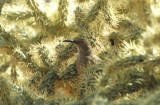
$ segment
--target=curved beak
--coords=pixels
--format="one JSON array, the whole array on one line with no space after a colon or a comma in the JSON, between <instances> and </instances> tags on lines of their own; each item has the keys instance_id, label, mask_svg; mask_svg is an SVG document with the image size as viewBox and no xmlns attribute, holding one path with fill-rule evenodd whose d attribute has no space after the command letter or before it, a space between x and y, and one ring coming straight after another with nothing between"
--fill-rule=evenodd
<instances>
[{"instance_id":1,"label":"curved beak","mask_svg":"<svg viewBox=\"0 0 160 105\"><path fill-rule=\"evenodd\" d=\"M75 42L72 40L65 40L62 42Z\"/></svg>"}]
</instances>

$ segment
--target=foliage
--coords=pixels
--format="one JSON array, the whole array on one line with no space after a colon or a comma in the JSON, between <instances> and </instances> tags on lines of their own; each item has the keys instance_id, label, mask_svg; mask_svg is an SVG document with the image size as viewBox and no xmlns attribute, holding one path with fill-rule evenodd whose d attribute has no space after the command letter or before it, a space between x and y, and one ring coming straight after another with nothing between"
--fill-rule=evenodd
<instances>
[{"instance_id":1,"label":"foliage","mask_svg":"<svg viewBox=\"0 0 160 105\"><path fill-rule=\"evenodd\" d=\"M15 0L1 0L0 3L0 104L3 105L80 105L158 105L160 102L158 97L160 96L160 50L159 46L160 38L160 33L159 29L160 25L160 15L159 11L160 5L160 1L156 0L104 0L23 0L19 1ZM72 39L77 39L80 38L85 38L91 44L94 54L98 56L102 60L97 64L91 65L86 68L84 73L80 76L77 71L76 64L77 49L75 45L63 43L63 40Z\"/></svg>"}]
</instances>

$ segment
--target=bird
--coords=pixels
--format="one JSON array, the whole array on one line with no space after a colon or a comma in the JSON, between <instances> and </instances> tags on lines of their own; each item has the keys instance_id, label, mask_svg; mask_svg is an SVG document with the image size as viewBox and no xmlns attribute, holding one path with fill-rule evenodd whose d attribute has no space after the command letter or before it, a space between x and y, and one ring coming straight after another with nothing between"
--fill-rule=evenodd
<instances>
[{"instance_id":1,"label":"bird","mask_svg":"<svg viewBox=\"0 0 160 105\"><path fill-rule=\"evenodd\" d=\"M85 77L84 73L87 67L91 66L92 65L100 63L101 59L93 53L93 52L92 48L90 44L87 40L83 38L78 38L80 39L69 40L65 40L62 42L69 42L75 44L78 50L78 52L76 62L76 67L79 77L76 79L79 80L79 84L78 82L77 84L80 89L78 92L78 98L79 100L83 99L85 91L85 87L84 83L85 81Z\"/></svg>"},{"instance_id":2,"label":"bird","mask_svg":"<svg viewBox=\"0 0 160 105\"><path fill-rule=\"evenodd\" d=\"M87 67L91 66L89 65L98 64L101 60L101 59L95 55L94 54L92 48L90 44L86 39L82 38L76 38L72 40L65 40L62 42L68 42L72 43L77 47L78 51L77 57L75 63L76 63L75 67L77 71L78 76L77 74L75 77L63 80L56 80L55 83L55 88L54 88L57 94L58 94L59 96L60 92L64 92L63 95L64 96L65 92L69 97L73 97L76 98L80 100L84 98L85 90L84 82L86 81L85 70L87 70ZM61 90L58 89L63 89Z\"/></svg>"},{"instance_id":3,"label":"bird","mask_svg":"<svg viewBox=\"0 0 160 105\"><path fill-rule=\"evenodd\" d=\"M76 61L76 68L79 75L83 74L84 73L86 68L91 65L94 64L96 64L100 62L101 60L99 57L94 54L92 48L90 44L86 39L82 38L78 39L72 40L65 40L62 42L70 42L76 45L77 49L78 49L78 53Z\"/></svg>"}]
</instances>

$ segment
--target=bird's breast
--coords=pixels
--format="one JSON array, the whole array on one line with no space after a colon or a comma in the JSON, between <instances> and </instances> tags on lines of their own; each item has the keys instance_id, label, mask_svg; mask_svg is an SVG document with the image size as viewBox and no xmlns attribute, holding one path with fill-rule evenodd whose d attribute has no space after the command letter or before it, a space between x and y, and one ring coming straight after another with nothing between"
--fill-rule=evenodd
<instances>
[{"instance_id":1,"label":"bird's breast","mask_svg":"<svg viewBox=\"0 0 160 105\"><path fill-rule=\"evenodd\" d=\"M78 53L76 64L76 69L77 67L78 74L80 74L84 73L84 72L87 66L88 67L90 65L95 63L95 60L93 56L92 55L88 56L82 56L79 54Z\"/></svg>"}]
</instances>

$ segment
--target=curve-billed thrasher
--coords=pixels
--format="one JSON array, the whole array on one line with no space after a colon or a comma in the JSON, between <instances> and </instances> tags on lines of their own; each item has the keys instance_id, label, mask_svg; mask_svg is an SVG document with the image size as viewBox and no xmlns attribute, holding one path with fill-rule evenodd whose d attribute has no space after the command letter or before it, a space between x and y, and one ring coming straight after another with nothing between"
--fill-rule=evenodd
<instances>
[{"instance_id":1,"label":"curve-billed thrasher","mask_svg":"<svg viewBox=\"0 0 160 105\"><path fill-rule=\"evenodd\" d=\"M74 40L65 40L62 42L70 42L75 44L78 50L78 53L76 62L76 66L78 73L78 74L82 74L84 71L84 70L88 65L95 64L101 61L101 59L95 55L94 55L91 47L89 43L84 39L76 39Z\"/></svg>"}]
</instances>

